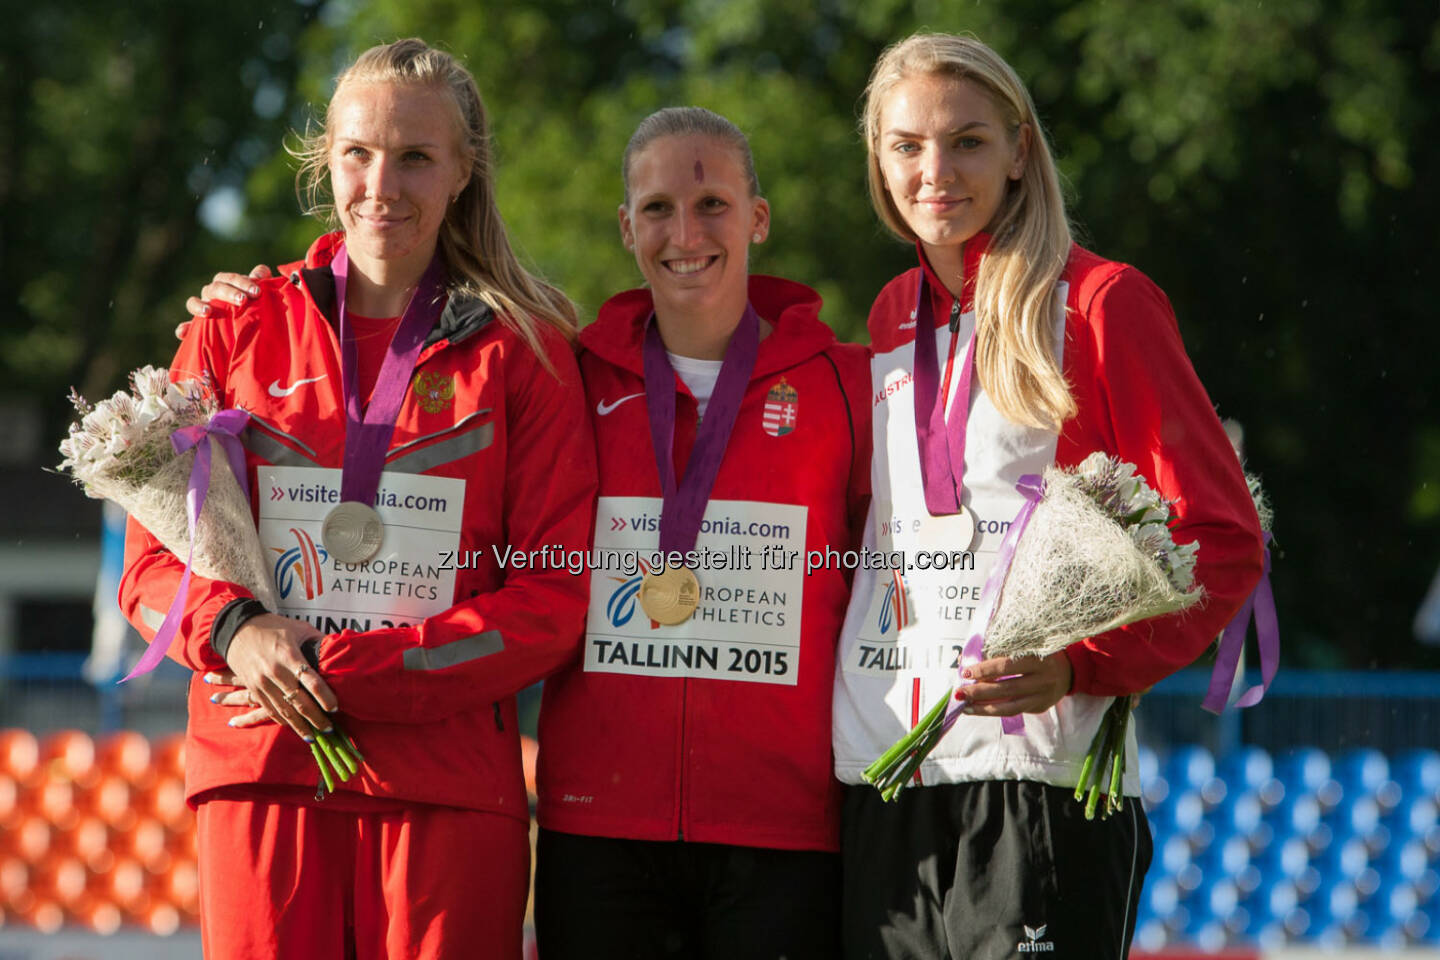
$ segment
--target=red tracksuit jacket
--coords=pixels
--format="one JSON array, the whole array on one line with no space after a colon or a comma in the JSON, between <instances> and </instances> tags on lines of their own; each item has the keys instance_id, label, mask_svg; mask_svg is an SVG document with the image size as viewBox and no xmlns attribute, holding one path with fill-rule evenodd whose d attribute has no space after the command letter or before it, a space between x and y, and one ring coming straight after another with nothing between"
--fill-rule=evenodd
<instances>
[{"instance_id":1,"label":"red tracksuit jacket","mask_svg":"<svg viewBox=\"0 0 1440 960\"><path fill-rule=\"evenodd\" d=\"M321 624L320 671L337 695L345 723L368 759L365 775L341 787L364 794L528 817L513 694L573 657L585 614L586 580L559 567L501 568L501 550L587 549L595 488L594 448L573 352L561 334L543 326L542 341L556 377L545 370L535 353L479 303L451 302L419 357L387 454L381 488L443 477L463 482L456 556L424 538L382 570L345 570L315 548L292 562L273 547L277 585L292 590L372 593L376 612ZM279 469L332 468L337 485L345 435L340 354L334 314L333 235L316 242L302 268L261 283L261 295L238 312L212 306L216 316L194 322L171 367L176 380L209 373L224 405L244 407L255 417L244 436L254 510L263 517L269 499L304 493L264 479ZM314 786L316 775L309 750L289 729L273 724L234 730L225 724L237 711L214 705L197 673L226 666L208 642L216 615L247 590L197 576L192 580L182 623L169 655L197 672L190 686L186 795L235 784ZM119 601L128 618L149 639L177 589L183 563L132 522ZM433 591L446 565L454 570L453 596L433 598L434 613L408 625L385 627L386 591Z\"/></svg>"},{"instance_id":2,"label":"red tracksuit jacket","mask_svg":"<svg viewBox=\"0 0 1440 960\"><path fill-rule=\"evenodd\" d=\"M539 821L547 829L586 835L651 840L684 840L786 849L837 850L839 789L830 769L831 702L836 643L848 597L849 574L837 560L811 572L766 571L757 552L748 573L700 571L702 604L685 629L694 632L689 641L670 641L674 629L651 624L633 600L639 577L595 570L584 660L546 681L540 722ZM820 297L802 284L757 275L750 280L750 302L769 324L711 495L706 522L741 546L781 545L803 551L857 546L867 502L870 453L867 350L839 343L818 317ZM612 298L582 335L580 363L597 434L601 483L596 529L597 552L610 538L645 532L632 542L657 550L660 487L644 397L642 350L644 324L653 307L649 292L635 289ZM676 474L681 478L697 433L697 403L677 377ZM774 635L779 645L762 649L756 642Z\"/></svg>"}]
</instances>

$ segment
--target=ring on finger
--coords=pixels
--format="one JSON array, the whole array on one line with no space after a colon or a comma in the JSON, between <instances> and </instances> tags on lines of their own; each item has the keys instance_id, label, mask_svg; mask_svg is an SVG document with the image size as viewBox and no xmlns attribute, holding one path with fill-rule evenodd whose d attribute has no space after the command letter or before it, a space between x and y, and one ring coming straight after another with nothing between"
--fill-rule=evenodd
<instances>
[{"instance_id":1,"label":"ring on finger","mask_svg":"<svg viewBox=\"0 0 1440 960\"><path fill-rule=\"evenodd\" d=\"M311 667L307 664L301 666L297 672L297 676L302 676L306 673L311 671Z\"/></svg>"}]
</instances>

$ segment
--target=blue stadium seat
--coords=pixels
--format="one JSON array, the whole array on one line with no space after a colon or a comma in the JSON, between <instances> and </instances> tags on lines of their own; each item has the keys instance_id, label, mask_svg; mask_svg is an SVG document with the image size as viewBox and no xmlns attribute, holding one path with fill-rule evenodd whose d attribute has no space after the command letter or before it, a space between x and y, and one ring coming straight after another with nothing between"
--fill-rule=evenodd
<instances>
[{"instance_id":1,"label":"blue stadium seat","mask_svg":"<svg viewBox=\"0 0 1440 960\"><path fill-rule=\"evenodd\" d=\"M1402 810L1398 811L1395 820L1408 836L1426 840L1440 825L1440 806L1431 798L1423 797L1407 804Z\"/></svg>"},{"instance_id":2,"label":"blue stadium seat","mask_svg":"<svg viewBox=\"0 0 1440 960\"><path fill-rule=\"evenodd\" d=\"M1347 796L1357 793L1374 794L1390 777L1389 762L1383 753L1369 746L1345 750L1332 766L1331 776L1339 781Z\"/></svg>"},{"instance_id":3,"label":"blue stadium seat","mask_svg":"<svg viewBox=\"0 0 1440 960\"><path fill-rule=\"evenodd\" d=\"M1440 885L1440 873L1432 863L1432 858L1423 841L1416 838L1410 838L1402 842L1395 842L1385 851L1376 867L1383 877L1412 885L1419 893L1422 899L1427 899L1435 894Z\"/></svg>"},{"instance_id":4,"label":"blue stadium seat","mask_svg":"<svg viewBox=\"0 0 1440 960\"><path fill-rule=\"evenodd\" d=\"M1285 785L1288 792L1313 793L1331 778L1331 765L1329 756L1315 747L1297 747L1282 754L1275 759L1275 774Z\"/></svg>"},{"instance_id":5,"label":"blue stadium seat","mask_svg":"<svg viewBox=\"0 0 1440 960\"><path fill-rule=\"evenodd\" d=\"M1265 808L1257 791L1242 786L1234 788L1225 801L1211 813L1211 819L1216 825L1218 840L1230 834L1241 837L1249 844L1252 851L1260 851L1270 846L1276 836L1273 826L1264 819Z\"/></svg>"},{"instance_id":6,"label":"blue stadium seat","mask_svg":"<svg viewBox=\"0 0 1440 960\"><path fill-rule=\"evenodd\" d=\"M1393 760L1391 774L1405 792L1407 800L1427 795L1432 799L1440 799L1440 752L1431 749L1417 748L1401 752Z\"/></svg>"},{"instance_id":7,"label":"blue stadium seat","mask_svg":"<svg viewBox=\"0 0 1440 960\"><path fill-rule=\"evenodd\" d=\"M1218 765L1218 776L1225 780L1231 790L1258 791L1276 777L1274 763L1269 753L1262 748L1255 746L1244 746L1223 756Z\"/></svg>"},{"instance_id":8,"label":"blue stadium seat","mask_svg":"<svg viewBox=\"0 0 1440 960\"><path fill-rule=\"evenodd\" d=\"M1333 830L1323 817L1323 807L1313 793L1293 792L1271 812L1269 818L1278 836L1298 836L1306 841L1313 853L1329 848L1334 837Z\"/></svg>"},{"instance_id":9,"label":"blue stadium seat","mask_svg":"<svg viewBox=\"0 0 1440 960\"><path fill-rule=\"evenodd\" d=\"M1161 774L1169 781L1172 791L1187 788L1198 791L1216 776L1215 762L1213 756L1208 749L1197 745L1187 745L1174 748L1166 757L1161 768Z\"/></svg>"},{"instance_id":10,"label":"blue stadium seat","mask_svg":"<svg viewBox=\"0 0 1440 960\"><path fill-rule=\"evenodd\" d=\"M1310 850L1302 837L1290 836L1269 847L1256 864L1261 875L1268 884L1281 880L1290 881L1303 893L1308 894L1318 887L1320 880L1318 871L1311 863Z\"/></svg>"}]
</instances>

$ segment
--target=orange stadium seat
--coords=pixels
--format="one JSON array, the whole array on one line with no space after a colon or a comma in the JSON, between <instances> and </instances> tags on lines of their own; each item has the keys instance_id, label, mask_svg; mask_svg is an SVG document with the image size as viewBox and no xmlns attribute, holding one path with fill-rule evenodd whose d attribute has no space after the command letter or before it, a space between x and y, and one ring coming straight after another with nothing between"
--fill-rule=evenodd
<instances>
[{"instance_id":1,"label":"orange stadium seat","mask_svg":"<svg viewBox=\"0 0 1440 960\"><path fill-rule=\"evenodd\" d=\"M136 822L137 815L134 804L135 793L130 783L119 773L111 772L102 776L96 786L86 794L86 802L90 811L108 825L118 830L128 829Z\"/></svg>"},{"instance_id":2,"label":"orange stadium seat","mask_svg":"<svg viewBox=\"0 0 1440 960\"><path fill-rule=\"evenodd\" d=\"M63 730L46 735L40 742L40 763L48 777L66 779L83 786L89 786L98 776L95 743L87 733L77 730Z\"/></svg>"},{"instance_id":3,"label":"orange stadium seat","mask_svg":"<svg viewBox=\"0 0 1440 960\"><path fill-rule=\"evenodd\" d=\"M152 765L152 749L149 740L143 735L134 731L118 731L99 738L96 743L97 761L102 773L116 775L139 789L146 789L156 773Z\"/></svg>"},{"instance_id":4,"label":"orange stadium seat","mask_svg":"<svg viewBox=\"0 0 1440 960\"><path fill-rule=\"evenodd\" d=\"M39 747L37 739L29 731L11 728L0 730L0 772L23 784L27 783L36 772L39 762Z\"/></svg>"},{"instance_id":5,"label":"orange stadium seat","mask_svg":"<svg viewBox=\"0 0 1440 960\"><path fill-rule=\"evenodd\" d=\"M152 766L157 776L167 774L184 778L184 748L185 734L175 733L158 738L151 742L152 758Z\"/></svg>"}]
</instances>

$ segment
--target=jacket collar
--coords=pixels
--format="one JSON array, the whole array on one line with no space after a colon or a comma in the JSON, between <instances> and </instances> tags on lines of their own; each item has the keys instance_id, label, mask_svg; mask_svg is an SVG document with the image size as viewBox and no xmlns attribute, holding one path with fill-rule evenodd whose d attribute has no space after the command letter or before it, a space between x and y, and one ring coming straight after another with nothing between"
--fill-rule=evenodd
<instances>
[{"instance_id":1,"label":"jacket collar","mask_svg":"<svg viewBox=\"0 0 1440 960\"><path fill-rule=\"evenodd\" d=\"M981 260L987 251L991 240L991 234L981 231L965 242L963 254L964 264L964 279L961 302L962 313L968 313L974 309L973 301L976 281ZM938 276L925 253L923 245L918 239L915 245L920 266L927 278L927 284L939 305L943 307L943 313L947 315L955 299L953 295ZM936 311L938 320L942 311Z\"/></svg>"},{"instance_id":2,"label":"jacket collar","mask_svg":"<svg viewBox=\"0 0 1440 960\"><path fill-rule=\"evenodd\" d=\"M292 283L304 286L315 305L338 331L338 318L336 314L336 292L333 272L330 265L343 232L334 232L318 238L312 245L303 264L291 264L284 268ZM428 334L424 344L427 348L443 341L457 343L477 333L493 320L494 314L490 307L477 299L450 296L437 323Z\"/></svg>"},{"instance_id":3,"label":"jacket collar","mask_svg":"<svg viewBox=\"0 0 1440 960\"><path fill-rule=\"evenodd\" d=\"M835 334L818 316L822 301L819 294L805 285L776 277L754 274L749 277L749 298L756 310L773 328L761 342L752 378L759 377L790 367L822 352L836 341ZM645 324L654 308L650 290L642 288L621 292L603 304L595 321L580 332L580 346L602 359L643 378L643 344Z\"/></svg>"}]
</instances>

